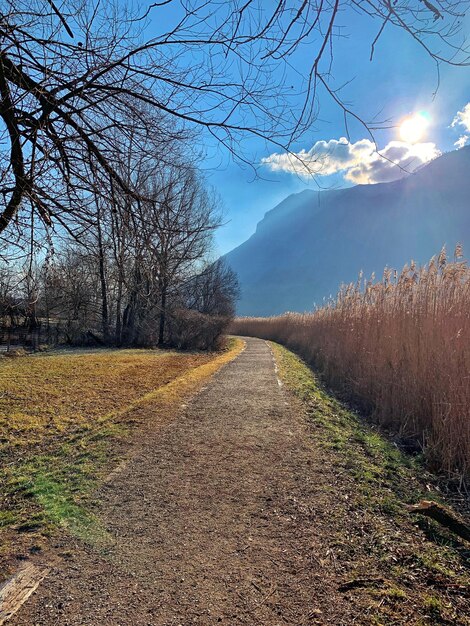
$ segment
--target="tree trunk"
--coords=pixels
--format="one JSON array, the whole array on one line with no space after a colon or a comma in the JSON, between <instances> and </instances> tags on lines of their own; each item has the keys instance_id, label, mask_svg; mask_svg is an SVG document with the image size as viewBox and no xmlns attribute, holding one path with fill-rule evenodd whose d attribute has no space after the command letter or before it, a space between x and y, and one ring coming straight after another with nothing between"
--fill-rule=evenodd
<instances>
[{"instance_id":1,"label":"tree trunk","mask_svg":"<svg viewBox=\"0 0 470 626\"><path fill-rule=\"evenodd\" d=\"M103 245L101 223L101 213L98 200L96 200L97 212L97 237L98 243L99 269L101 290L102 308L101 315L103 339L106 344L109 340L109 317L106 278L105 265L105 261Z\"/></svg>"},{"instance_id":2,"label":"tree trunk","mask_svg":"<svg viewBox=\"0 0 470 626\"><path fill-rule=\"evenodd\" d=\"M117 297L116 308L116 313L115 336L116 345L120 346L122 343L122 324L121 301L122 297L121 295Z\"/></svg>"},{"instance_id":3,"label":"tree trunk","mask_svg":"<svg viewBox=\"0 0 470 626\"><path fill-rule=\"evenodd\" d=\"M166 298L167 286L163 285L161 293L161 299L160 303L161 307L160 310L159 323L159 327L158 346L162 346L164 342L164 336L166 317Z\"/></svg>"},{"instance_id":4,"label":"tree trunk","mask_svg":"<svg viewBox=\"0 0 470 626\"><path fill-rule=\"evenodd\" d=\"M122 314L123 283L121 269L119 269L119 274L117 290L116 305L116 312L115 335L115 340L117 345L120 346L122 345L122 329L123 325Z\"/></svg>"}]
</instances>

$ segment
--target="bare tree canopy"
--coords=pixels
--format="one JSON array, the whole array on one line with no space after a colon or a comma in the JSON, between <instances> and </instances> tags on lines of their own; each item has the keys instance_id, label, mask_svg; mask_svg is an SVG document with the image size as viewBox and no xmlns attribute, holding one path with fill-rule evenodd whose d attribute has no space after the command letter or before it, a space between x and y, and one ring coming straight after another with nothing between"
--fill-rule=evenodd
<instances>
[{"instance_id":1,"label":"bare tree canopy","mask_svg":"<svg viewBox=\"0 0 470 626\"><path fill-rule=\"evenodd\" d=\"M0 233L9 227L29 227L37 215L41 225L66 224L69 216L83 215L84 196L89 189L90 163L111 188L116 187L135 199L139 194L119 173L118 161L119 147L133 133L134 141L144 146L149 136L157 133L163 146L189 126L204 128L233 153L244 158L237 144L245 134L255 134L285 148L315 120L320 91L334 100L346 116L354 116L331 81L334 39L339 35L344 12L355 10L377 21L377 35L371 43L371 56L384 29L397 28L407 33L437 63L468 64L468 49L461 33L461 19L468 6L468 0L394 0L278 0L270 2L259 0L205 0L182 2L167 0L129 11L124 3L65 0L58 5L51 0L5 0L0 13L0 192ZM174 24L150 40L145 37L147 21L158 21L171 4L174 9ZM292 86L283 69L295 67L300 79ZM291 105L293 92L303 95L303 105L294 111ZM298 63L300 51L309 62Z\"/></svg>"}]
</instances>

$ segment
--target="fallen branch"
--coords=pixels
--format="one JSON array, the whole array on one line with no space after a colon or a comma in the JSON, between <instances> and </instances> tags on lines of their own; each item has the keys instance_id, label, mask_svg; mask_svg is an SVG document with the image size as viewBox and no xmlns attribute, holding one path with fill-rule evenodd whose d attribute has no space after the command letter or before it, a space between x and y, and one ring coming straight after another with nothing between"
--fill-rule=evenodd
<instances>
[{"instance_id":1,"label":"fallen branch","mask_svg":"<svg viewBox=\"0 0 470 626\"><path fill-rule=\"evenodd\" d=\"M455 534L467 541L470 542L470 528L451 511L447 508L435 502L424 500L416 504L407 506L407 509L412 513L417 513L432 518Z\"/></svg>"}]
</instances>

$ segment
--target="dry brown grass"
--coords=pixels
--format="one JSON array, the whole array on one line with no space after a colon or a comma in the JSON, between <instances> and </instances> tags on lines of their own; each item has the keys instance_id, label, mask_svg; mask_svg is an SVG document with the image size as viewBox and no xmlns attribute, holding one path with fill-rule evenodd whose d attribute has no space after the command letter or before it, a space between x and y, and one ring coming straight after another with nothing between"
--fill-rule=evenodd
<instances>
[{"instance_id":1,"label":"dry brown grass","mask_svg":"<svg viewBox=\"0 0 470 626\"><path fill-rule=\"evenodd\" d=\"M448 261L444 250L425 267L418 268L413 262L398 274L386 268L381 281L363 281L343 287L334 302L309 314L290 313L274 318L239 318L234 324L231 332L274 340L294 350L320 370L330 385L345 392L379 423L422 447L431 467L461 480L470 473L470 268L463 262L459 245L452 262Z\"/></svg>"},{"instance_id":2,"label":"dry brown grass","mask_svg":"<svg viewBox=\"0 0 470 626\"><path fill-rule=\"evenodd\" d=\"M18 456L23 456L23 449L62 437L71 429L92 428L113 410L125 407L152 390L168 383L189 369L207 362L211 359L211 355L174 353L148 350L107 350L82 354L73 352L61 355L35 356L11 360L5 360L0 363L0 417L1 449L11 453L14 447Z\"/></svg>"},{"instance_id":3,"label":"dry brown grass","mask_svg":"<svg viewBox=\"0 0 470 626\"><path fill-rule=\"evenodd\" d=\"M88 507L88 498L98 484L122 459L134 438L145 437L145 428L151 428L176 415L181 402L192 394L216 371L242 349L244 343L232 341L225 351L214 353L182 353L158 350L117 350L83 351L0 360L0 453L2 460L0 471L0 581L12 567L12 555L16 552L23 555L31 548L38 549L44 537L60 526L89 541L100 540L102 532Z\"/></svg>"}]
</instances>

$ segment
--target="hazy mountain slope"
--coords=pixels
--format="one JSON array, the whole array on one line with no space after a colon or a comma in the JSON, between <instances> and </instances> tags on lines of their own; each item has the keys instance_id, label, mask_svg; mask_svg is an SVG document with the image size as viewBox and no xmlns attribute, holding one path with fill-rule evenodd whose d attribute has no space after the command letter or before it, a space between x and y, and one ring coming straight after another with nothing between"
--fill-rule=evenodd
<instances>
[{"instance_id":1,"label":"hazy mountain slope","mask_svg":"<svg viewBox=\"0 0 470 626\"><path fill-rule=\"evenodd\" d=\"M269 315L291 310L307 310L336 291L340 283L354 281L361 269L368 275L374 271L380 276L385 266L400 268L411 258L424 263L446 243L450 253L458 241L470 255L470 146L444 155L406 178L390 183L358 186L342 190L316 192L309 190L290 196L266 214L252 237L225 256L227 262L238 274L242 293L237 312L243 315Z\"/></svg>"}]
</instances>

